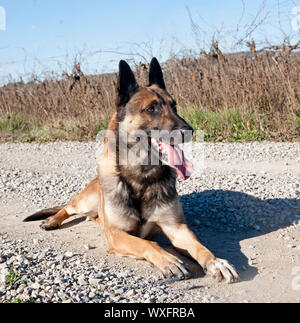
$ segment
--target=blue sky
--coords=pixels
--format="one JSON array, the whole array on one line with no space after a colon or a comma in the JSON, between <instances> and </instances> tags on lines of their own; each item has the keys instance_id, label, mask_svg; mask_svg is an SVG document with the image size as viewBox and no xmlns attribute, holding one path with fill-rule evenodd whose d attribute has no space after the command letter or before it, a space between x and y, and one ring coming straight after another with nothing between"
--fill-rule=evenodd
<instances>
[{"instance_id":1,"label":"blue sky","mask_svg":"<svg viewBox=\"0 0 300 323\"><path fill-rule=\"evenodd\" d=\"M238 23L242 26L253 19L261 5L263 0L244 0L245 12L243 16L243 0L153 0L149 1L141 0L16 0L0 0L0 7L5 8L6 18L6 30L0 30L0 82L10 74L14 77L27 76L32 72L39 73L51 71L58 72L62 69L70 67L76 55L80 58L86 71L90 73L114 70L117 66L117 61L121 58L129 59L133 57L127 54L137 52L142 56L134 56L138 60L149 60L151 55L155 55L162 60L167 59L171 52L176 53L181 50L196 49L200 46L205 46L216 30L221 30L220 38L229 51L233 40L231 35ZM266 0L266 10L269 10L268 24L254 32L254 37L262 42L266 37L274 42L282 40L282 29L287 33L291 33L291 21L294 17L290 14L293 7L300 6L300 1ZM187 6L198 28L198 37L193 33L188 13ZM280 3L282 25L278 24L278 3Z\"/></svg>"}]
</instances>

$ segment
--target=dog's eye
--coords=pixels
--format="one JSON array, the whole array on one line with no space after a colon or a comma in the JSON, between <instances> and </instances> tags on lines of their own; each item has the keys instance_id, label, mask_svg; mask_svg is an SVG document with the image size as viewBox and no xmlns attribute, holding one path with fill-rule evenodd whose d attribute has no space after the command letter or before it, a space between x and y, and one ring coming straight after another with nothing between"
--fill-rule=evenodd
<instances>
[{"instance_id":1,"label":"dog's eye","mask_svg":"<svg viewBox=\"0 0 300 323\"><path fill-rule=\"evenodd\" d=\"M155 111L155 107L154 106L150 106L145 110L150 113L154 113Z\"/></svg>"}]
</instances>

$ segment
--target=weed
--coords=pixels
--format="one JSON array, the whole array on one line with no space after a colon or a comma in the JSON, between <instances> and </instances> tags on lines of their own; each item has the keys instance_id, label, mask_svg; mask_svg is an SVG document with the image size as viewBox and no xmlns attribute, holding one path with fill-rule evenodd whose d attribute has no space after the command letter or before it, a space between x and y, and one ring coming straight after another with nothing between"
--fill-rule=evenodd
<instances>
[{"instance_id":1,"label":"weed","mask_svg":"<svg viewBox=\"0 0 300 323\"><path fill-rule=\"evenodd\" d=\"M24 283L26 286L27 282L24 280L22 280L22 276L21 274L16 272L13 268L12 266L8 275L6 275L5 279L5 283L6 285L14 288L19 286L20 284Z\"/></svg>"}]
</instances>

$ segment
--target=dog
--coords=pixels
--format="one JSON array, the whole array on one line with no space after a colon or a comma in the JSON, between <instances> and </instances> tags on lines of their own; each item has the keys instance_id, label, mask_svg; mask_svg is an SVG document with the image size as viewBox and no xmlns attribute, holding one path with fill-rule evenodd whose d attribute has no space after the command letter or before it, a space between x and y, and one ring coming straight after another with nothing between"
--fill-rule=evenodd
<instances>
[{"instance_id":1,"label":"dog","mask_svg":"<svg viewBox=\"0 0 300 323\"><path fill-rule=\"evenodd\" d=\"M120 61L118 79L116 86L116 109L109 123L105 140L104 151L99 161L98 176L80 193L73 198L70 204L40 211L26 218L24 222L42 220L41 228L47 230L58 229L66 219L75 214L84 214L103 226L109 248L108 252L113 254L146 260L158 268L166 278L178 280L187 279L191 276L190 271L182 260L165 250L150 238L159 231L165 234L175 248L180 252L187 254L196 260L206 273L218 280L233 283L238 281L239 277L234 267L225 260L216 258L208 249L199 242L195 234L188 228L176 189L176 178L178 174L184 179L188 178L192 167L191 163L186 160L175 139L168 144L150 135L155 131L177 131L182 138L187 132L192 133L193 129L185 120L178 115L175 101L167 91L161 67L157 59L152 58L149 68L149 85L145 87L139 86L131 69L125 61ZM127 154L137 144L146 149L150 147L151 153L144 154L145 159L153 158L154 164L137 164L120 162L120 154ZM143 139L139 138L127 140L131 133L142 132L146 134ZM171 151L180 162L176 165L174 158L167 158L167 162L163 162L162 156L170 155ZM143 159L142 153L136 153L137 158Z\"/></svg>"}]
</instances>

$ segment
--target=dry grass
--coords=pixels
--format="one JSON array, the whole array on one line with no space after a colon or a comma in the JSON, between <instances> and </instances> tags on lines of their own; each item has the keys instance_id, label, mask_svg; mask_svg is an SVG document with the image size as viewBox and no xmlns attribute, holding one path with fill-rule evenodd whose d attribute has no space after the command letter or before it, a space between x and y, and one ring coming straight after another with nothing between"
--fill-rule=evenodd
<instances>
[{"instance_id":1,"label":"dry grass","mask_svg":"<svg viewBox=\"0 0 300 323\"><path fill-rule=\"evenodd\" d=\"M299 44L293 47L284 44L280 46L258 51L253 43L249 45L249 52L237 54L223 54L216 43L212 43L213 53L208 54L203 51L199 57L172 58L162 65L168 90L176 99L182 115L196 128L206 131L206 140L216 141L249 140L299 140L300 128L300 63ZM94 76L85 76L80 69L80 64L76 63L72 74L63 73L61 79L49 79L42 81L35 80L29 84L22 82L12 83L0 89L0 132L1 140L41 141L58 140L87 140L95 138L98 131L106 127L110 115L114 109L116 73ZM147 84L147 66L139 63L136 67L137 80L142 84Z\"/></svg>"}]
</instances>

